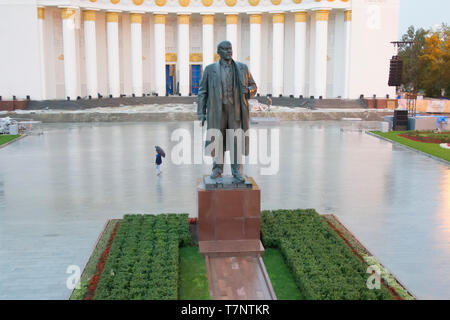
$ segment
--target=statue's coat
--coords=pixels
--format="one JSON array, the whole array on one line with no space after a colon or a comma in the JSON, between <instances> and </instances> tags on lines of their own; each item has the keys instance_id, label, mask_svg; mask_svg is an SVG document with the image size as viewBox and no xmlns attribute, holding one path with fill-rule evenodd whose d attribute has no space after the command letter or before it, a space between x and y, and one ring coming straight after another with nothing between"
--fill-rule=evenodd
<instances>
[{"instance_id":1,"label":"statue's coat","mask_svg":"<svg viewBox=\"0 0 450 320\"><path fill-rule=\"evenodd\" d=\"M222 101L223 97L220 70L220 61L207 66L204 71L200 82L198 94L198 107L197 112L199 120L203 119L206 114L207 129L220 129L222 110ZM254 97L257 91L257 87L248 68L244 63L236 62L232 60L237 76L237 88L234 88L234 98L236 109L236 120L241 120L241 126L244 133L249 129L250 113L248 99ZM245 138L244 151L244 155L249 155L249 138L247 134ZM205 148L212 142L207 139Z\"/></svg>"}]
</instances>

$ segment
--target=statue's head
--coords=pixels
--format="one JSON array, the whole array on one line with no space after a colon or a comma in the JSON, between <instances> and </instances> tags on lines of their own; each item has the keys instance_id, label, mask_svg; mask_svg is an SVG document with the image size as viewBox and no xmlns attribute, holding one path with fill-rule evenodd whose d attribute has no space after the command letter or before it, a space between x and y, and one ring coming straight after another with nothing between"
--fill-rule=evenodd
<instances>
[{"instance_id":1,"label":"statue's head","mask_svg":"<svg viewBox=\"0 0 450 320\"><path fill-rule=\"evenodd\" d=\"M232 46L231 42L225 40L219 43L217 48L217 52L222 59L226 61L228 61L232 59Z\"/></svg>"}]
</instances>

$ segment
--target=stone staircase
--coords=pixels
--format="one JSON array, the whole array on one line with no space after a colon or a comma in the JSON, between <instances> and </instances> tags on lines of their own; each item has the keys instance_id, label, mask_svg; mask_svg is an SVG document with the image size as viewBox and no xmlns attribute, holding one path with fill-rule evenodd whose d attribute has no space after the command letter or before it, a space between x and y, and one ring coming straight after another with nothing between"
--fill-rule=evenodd
<instances>
[{"instance_id":1,"label":"stone staircase","mask_svg":"<svg viewBox=\"0 0 450 320\"><path fill-rule=\"evenodd\" d=\"M197 102L197 96L184 97L178 96L149 96L145 97L133 97L111 98L94 99L66 100L55 100L29 101L26 107L27 110L79 110L94 108L128 106L152 104L192 104ZM280 97L272 97L272 105L276 106L297 107L311 109L356 109L367 108L367 101L363 100L326 99L319 99ZM264 104L268 104L268 100L266 96L260 96L254 98Z\"/></svg>"}]
</instances>

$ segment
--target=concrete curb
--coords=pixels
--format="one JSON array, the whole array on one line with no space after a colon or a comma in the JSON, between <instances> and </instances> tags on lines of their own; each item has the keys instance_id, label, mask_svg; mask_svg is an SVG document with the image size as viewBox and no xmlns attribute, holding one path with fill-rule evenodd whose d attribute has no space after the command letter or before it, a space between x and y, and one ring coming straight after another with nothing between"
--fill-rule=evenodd
<instances>
[{"instance_id":1,"label":"concrete curb","mask_svg":"<svg viewBox=\"0 0 450 320\"><path fill-rule=\"evenodd\" d=\"M14 139L4 144L0 145L0 149L6 147L8 145L13 143L14 142L26 137L28 135L25 134L21 135L21 136Z\"/></svg>"},{"instance_id":2,"label":"concrete curb","mask_svg":"<svg viewBox=\"0 0 450 320\"><path fill-rule=\"evenodd\" d=\"M367 134L375 137L392 143L405 148L416 152L421 154L450 166L450 162L448 161L429 154L411 147L405 145L400 143L378 135L368 131L366 131Z\"/></svg>"}]
</instances>

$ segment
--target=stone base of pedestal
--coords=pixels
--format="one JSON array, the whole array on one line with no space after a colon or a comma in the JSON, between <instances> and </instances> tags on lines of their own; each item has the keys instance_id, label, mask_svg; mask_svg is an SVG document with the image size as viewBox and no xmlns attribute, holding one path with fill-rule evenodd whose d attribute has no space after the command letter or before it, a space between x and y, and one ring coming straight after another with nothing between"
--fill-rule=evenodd
<instances>
[{"instance_id":1,"label":"stone base of pedestal","mask_svg":"<svg viewBox=\"0 0 450 320\"><path fill-rule=\"evenodd\" d=\"M274 292L261 257L265 251L260 239L260 190L252 178L248 178L247 185L235 188L231 185L218 187L210 183L215 188L207 188L202 179L198 179L198 228L199 250L205 256L209 283L210 294L213 299L250 300L272 300L277 299Z\"/></svg>"},{"instance_id":2,"label":"stone base of pedestal","mask_svg":"<svg viewBox=\"0 0 450 320\"><path fill-rule=\"evenodd\" d=\"M263 262L261 256L257 255L221 256L211 256L205 254L210 294L212 299L217 300L275 300L277 299Z\"/></svg>"},{"instance_id":3,"label":"stone base of pedestal","mask_svg":"<svg viewBox=\"0 0 450 320\"><path fill-rule=\"evenodd\" d=\"M199 241L199 252L205 255L207 254L211 257L218 257L231 256L250 256L248 255L260 256L264 254L264 248L260 240L218 240L214 241Z\"/></svg>"},{"instance_id":4,"label":"stone base of pedestal","mask_svg":"<svg viewBox=\"0 0 450 320\"><path fill-rule=\"evenodd\" d=\"M201 180L198 181L198 230L199 242L206 241L229 240L260 240L260 190L252 178L248 178L252 184L252 188L244 189L226 189L206 190Z\"/></svg>"}]
</instances>

